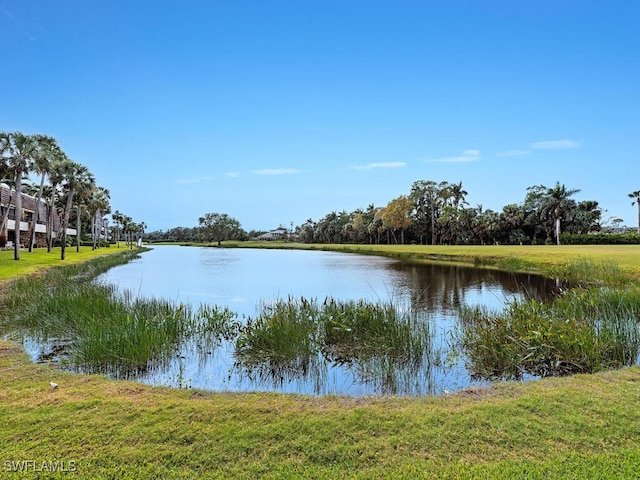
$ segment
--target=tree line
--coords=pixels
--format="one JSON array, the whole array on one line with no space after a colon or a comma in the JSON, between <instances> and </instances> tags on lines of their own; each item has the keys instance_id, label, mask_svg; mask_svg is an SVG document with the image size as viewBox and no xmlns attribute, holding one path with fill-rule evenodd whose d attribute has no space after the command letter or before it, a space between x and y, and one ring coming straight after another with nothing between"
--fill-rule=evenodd
<instances>
[{"instance_id":1,"label":"tree line","mask_svg":"<svg viewBox=\"0 0 640 480\"><path fill-rule=\"evenodd\" d=\"M500 212L484 208L481 204L471 208L466 200L468 193L463 187L462 182L454 183L423 180L412 183L411 192L390 201L385 207L377 208L373 206L351 212L332 212L317 222L310 219L300 227L300 239L305 242L339 243L343 242L396 244L409 242L424 244L529 244L560 243L561 231L578 234L601 231L602 210L596 201L591 200L578 202L571 198L579 189L570 189L559 183L552 187L541 185L529 187L523 203L506 205Z\"/></svg>"},{"instance_id":2,"label":"tree line","mask_svg":"<svg viewBox=\"0 0 640 480\"><path fill-rule=\"evenodd\" d=\"M523 202L505 205L500 212L485 208L481 205L470 206L466 199L468 194L461 182L453 183L445 181L420 180L413 183L410 192L392 200L384 207L369 206L351 211L332 211L317 221L310 218L301 225L289 230L289 238L307 243L340 243L399 244L408 243L431 244L559 244L564 235L568 234L576 237L604 232L602 216L604 212L596 200L577 201L572 197L581 190L568 188L558 182L553 186L535 185L527 188ZM264 232L245 232L238 221L225 214L209 213L200 218L199 226L190 228L176 227L165 232L153 232L149 235L152 240L197 241L246 240ZM628 195L638 207L638 232L640 235L640 190ZM613 226L621 224L621 219L612 219Z\"/></svg>"},{"instance_id":3,"label":"tree line","mask_svg":"<svg viewBox=\"0 0 640 480\"><path fill-rule=\"evenodd\" d=\"M14 259L20 260L21 245L26 244L30 253L36 244L36 225L44 221L46 226L46 243L49 253L54 245L61 246L61 259L65 260L66 248L72 241L66 236L71 222L75 221L76 236L75 240L78 251L81 245L83 226L95 249L100 247L100 238L108 238L108 221L106 217L111 211L109 190L98 185L94 176L86 166L70 159L53 137L40 134L29 135L18 132L0 132L0 182L9 186L9 202L2 210L0 221L0 242L6 243L8 232L8 221L12 210L15 221ZM28 228L24 238L18 223L24 220L22 200L23 193L35 197L36 208L28 223ZM118 230L122 224L127 235L142 231L142 224L136 224L128 217L116 212L113 217ZM43 203L46 210L45 219L40 218L40 207ZM34 183L30 181L34 176L40 179ZM61 220L58 224L54 222L55 217Z\"/></svg>"}]
</instances>

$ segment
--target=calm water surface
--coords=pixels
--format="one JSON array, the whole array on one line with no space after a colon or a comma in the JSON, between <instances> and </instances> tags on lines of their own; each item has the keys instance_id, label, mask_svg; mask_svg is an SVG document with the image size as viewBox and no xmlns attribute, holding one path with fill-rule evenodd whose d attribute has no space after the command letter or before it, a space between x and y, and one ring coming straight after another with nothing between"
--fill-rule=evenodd
<instances>
[{"instance_id":1,"label":"calm water surface","mask_svg":"<svg viewBox=\"0 0 640 480\"><path fill-rule=\"evenodd\" d=\"M327 297L342 300L392 301L399 305L409 305L430 323L432 337L429 357L409 371L376 374L382 367L379 362L341 364L321 362L301 371L287 369L276 371L271 367L249 369L236 361L233 342L221 342L217 347L203 351L195 344L183 346L179 356L172 360L169 366L140 376L137 380L151 384L225 391L272 391L311 394L344 394L349 395L384 394L417 395L437 394L486 383L472 378L465 368L464 359L451 355L450 345L458 308L463 305L483 305L499 308L507 301L524 293L537 297L545 297L553 286L551 281L535 276L520 275L448 265L405 263L391 258L317 251L208 248L170 246L157 246L136 260L112 269L96 281L110 283L144 297L165 298L194 305L211 304L226 307L237 313L241 322L257 315L259 305L290 297L323 300Z\"/></svg>"}]
</instances>

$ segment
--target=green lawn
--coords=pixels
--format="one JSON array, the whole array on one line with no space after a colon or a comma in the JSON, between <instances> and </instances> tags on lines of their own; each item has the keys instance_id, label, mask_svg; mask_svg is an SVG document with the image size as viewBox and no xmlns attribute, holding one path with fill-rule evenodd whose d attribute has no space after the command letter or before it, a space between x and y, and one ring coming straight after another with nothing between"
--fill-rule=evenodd
<instances>
[{"instance_id":1,"label":"green lawn","mask_svg":"<svg viewBox=\"0 0 640 480\"><path fill-rule=\"evenodd\" d=\"M453 246L403 245L362 245L340 244L310 244L275 242L254 242L225 242L225 246L233 246L255 248L288 248L330 250L384 255L397 257L430 260L455 261L466 263L503 266L507 268L520 265L545 271L551 268L563 266L571 262L589 260L595 263L606 262L617 264L623 271L640 276L640 245L573 245L569 246L543 245L515 246L489 245Z\"/></svg>"},{"instance_id":2,"label":"green lawn","mask_svg":"<svg viewBox=\"0 0 640 480\"><path fill-rule=\"evenodd\" d=\"M112 381L97 375L80 375L61 372L50 366L31 364L19 346L0 339L0 469L3 478L50 478L41 465L74 470L50 474L55 478L451 478L639 478L640 467L640 367L596 374L544 380L525 384L503 383L484 389L473 389L436 398L367 397L363 398L323 397L252 393L218 393L150 387L136 383ZM516 259L541 265L543 270L576 258L618 262L628 273L640 274L640 247L444 247L375 247L387 254L456 259L473 263L476 256ZM13 260L0 251L0 272ZM356 246L334 246L330 248L355 250ZM34 270L14 271L13 276Z\"/></svg>"},{"instance_id":3,"label":"green lawn","mask_svg":"<svg viewBox=\"0 0 640 480\"><path fill-rule=\"evenodd\" d=\"M26 250L20 251L20 260L14 260L14 253L12 249L0 250L0 284L13 279L21 275L33 274L43 269L48 268L81 262L97 256L114 253L125 250L124 242L119 249L115 246L93 250L88 246L84 246L80 248L80 252L76 252L76 247L67 247L65 254L66 258L64 261L60 259L60 248L54 248L50 253L44 248L39 248L35 249L30 253Z\"/></svg>"}]
</instances>

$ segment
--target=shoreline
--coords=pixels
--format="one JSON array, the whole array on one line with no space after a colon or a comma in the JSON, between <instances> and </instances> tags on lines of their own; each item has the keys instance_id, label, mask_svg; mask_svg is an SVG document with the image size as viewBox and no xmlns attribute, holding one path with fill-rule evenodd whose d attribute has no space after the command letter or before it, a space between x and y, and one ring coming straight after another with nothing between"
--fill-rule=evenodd
<instances>
[{"instance_id":1,"label":"shoreline","mask_svg":"<svg viewBox=\"0 0 640 480\"><path fill-rule=\"evenodd\" d=\"M0 393L0 412L4 420L0 428L4 463L19 460L74 462L77 475L128 478L182 477L187 478L305 477L322 478L427 478L602 477L634 478L639 467L640 413L631 399L640 397L639 366L524 383L503 382L439 397L310 397L293 394L223 393L153 387L130 381L110 380L102 376L61 372L50 365L32 364L19 344L0 340L0 367L5 385ZM54 472L53 477L66 478L75 472ZM33 478L33 472L24 472L15 478Z\"/></svg>"}]
</instances>

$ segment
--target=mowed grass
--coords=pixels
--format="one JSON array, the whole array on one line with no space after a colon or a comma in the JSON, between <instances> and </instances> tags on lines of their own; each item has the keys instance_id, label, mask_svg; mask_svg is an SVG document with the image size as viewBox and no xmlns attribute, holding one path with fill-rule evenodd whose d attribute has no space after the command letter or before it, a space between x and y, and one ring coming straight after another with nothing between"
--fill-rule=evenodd
<instances>
[{"instance_id":1,"label":"mowed grass","mask_svg":"<svg viewBox=\"0 0 640 480\"><path fill-rule=\"evenodd\" d=\"M604 263L615 264L624 272L640 277L640 245L524 245L520 246L494 245L445 246L441 245L367 245L345 244L311 244L276 242L253 242L225 242L224 246L256 248L287 248L334 251L367 254L376 254L407 259L457 262L476 265L493 266L516 271L538 270L545 273L571 263L589 261L595 264Z\"/></svg>"},{"instance_id":2,"label":"mowed grass","mask_svg":"<svg viewBox=\"0 0 640 480\"><path fill-rule=\"evenodd\" d=\"M66 260L60 260L60 248L53 248L49 254L45 248L39 248L35 249L30 253L26 250L22 250L20 254L20 260L14 260L14 254L13 250L0 250L0 285L21 276L36 273L45 269L58 266L68 265L88 260L95 257L120 252L125 250L123 243L119 249L115 246L101 248L94 250L88 246L81 247L78 253L75 246L66 248Z\"/></svg>"},{"instance_id":3,"label":"mowed grass","mask_svg":"<svg viewBox=\"0 0 640 480\"><path fill-rule=\"evenodd\" d=\"M0 470L5 478L461 478L638 478L640 471L640 367L525 383L502 383L435 398L366 397L362 398L324 397L253 393L219 393L151 387L131 382L112 381L98 375L80 375L61 372L48 365L33 365L17 345L0 340ZM623 270L637 277L640 272L640 247L460 247L375 247L369 253L425 258L432 256L474 264L481 251L488 258L505 258L514 265L530 265L543 271L564 266L567 261L587 259L617 263ZM73 462L73 472L42 472L42 462ZM363 246L313 246L352 251ZM4 257L0 257L0 270L5 266Z\"/></svg>"},{"instance_id":4,"label":"mowed grass","mask_svg":"<svg viewBox=\"0 0 640 480\"><path fill-rule=\"evenodd\" d=\"M252 393L212 393L145 386L137 383L110 381L103 377L63 373L47 366L31 364L17 346L0 340L0 370L3 382L0 392L0 468L7 472L22 460L74 463L75 472L55 472L54 478L456 478L635 478L640 470L640 408L640 370L636 368L521 384L502 383L490 388L470 390L438 398L367 397L363 398L323 397ZM5 473L4 478L36 478L33 471Z\"/></svg>"}]
</instances>

